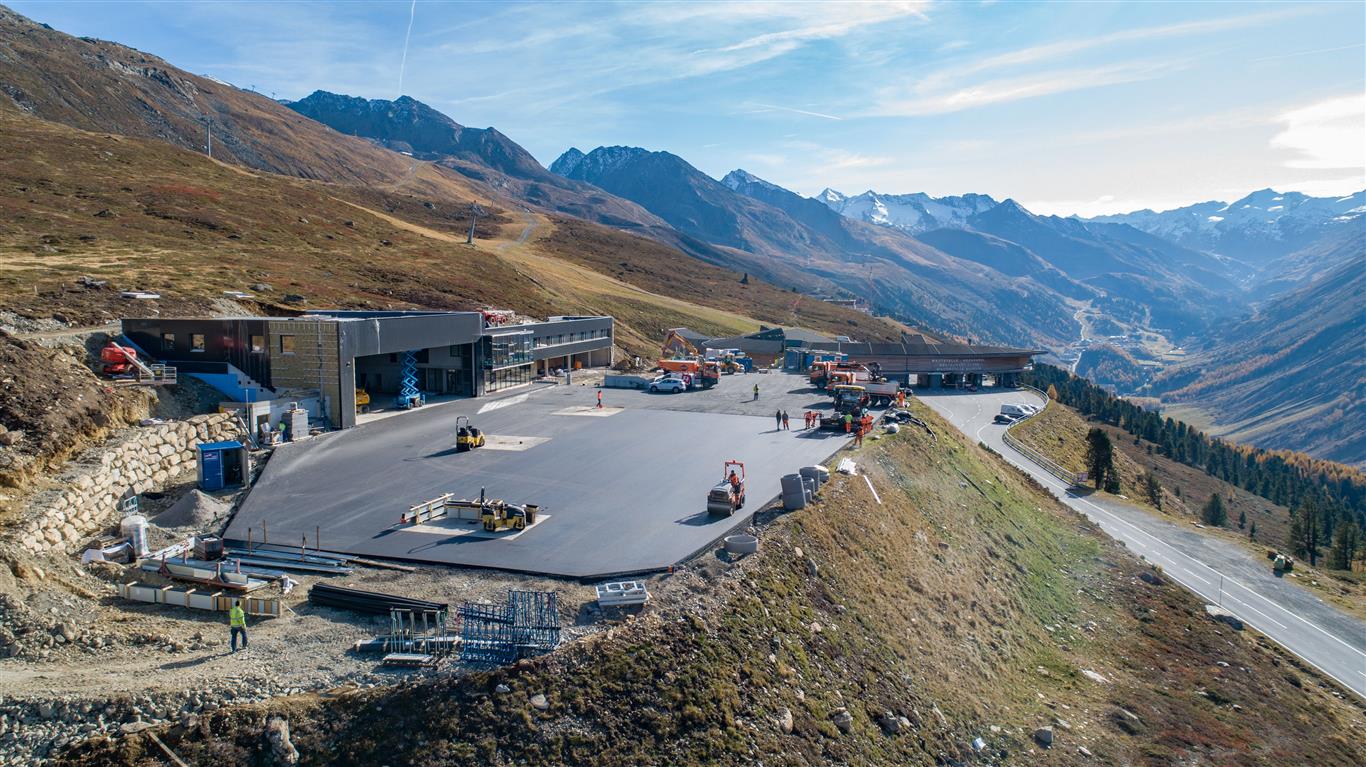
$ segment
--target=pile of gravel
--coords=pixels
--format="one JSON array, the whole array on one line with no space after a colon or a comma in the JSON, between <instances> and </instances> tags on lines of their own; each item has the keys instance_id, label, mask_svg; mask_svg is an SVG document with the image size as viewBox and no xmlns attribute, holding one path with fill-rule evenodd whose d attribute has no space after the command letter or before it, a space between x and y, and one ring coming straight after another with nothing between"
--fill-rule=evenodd
<instances>
[{"instance_id":1,"label":"pile of gravel","mask_svg":"<svg viewBox=\"0 0 1366 767\"><path fill-rule=\"evenodd\" d=\"M231 503L210 496L196 489L191 489L166 510L156 516L151 522L162 528L192 528L196 530L206 530L228 515L231 509Z\"/></svg>"}]
</instances>

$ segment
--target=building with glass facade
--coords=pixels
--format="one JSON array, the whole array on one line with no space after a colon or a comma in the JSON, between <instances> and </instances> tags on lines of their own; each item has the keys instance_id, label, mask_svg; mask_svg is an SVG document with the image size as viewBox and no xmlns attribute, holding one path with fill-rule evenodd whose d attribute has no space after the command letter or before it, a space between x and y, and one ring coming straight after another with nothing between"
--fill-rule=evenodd
<instances>
[{"instance_id":1,"label":"building with glass facade","mask_svg":"<svg viewBox=\"0 0 1366 767\"><path fill-rule=\"evenodd\" d=\"M609 366L613 360L613 321L611 317L552 317L546 322L491 326L481 312L380 312L318 311L300 317L207 319L127 319L122 322L124 337L150 359L174 362L181 372L206 380L236 402L270 398L286 390L318 392L330 428L346 428L355 424L356 390L365 390L373 399L398 394L406 375L414 375L417 388L429 396L476 396L506 390L562 369Z\"/></svg>"}]
</instances>

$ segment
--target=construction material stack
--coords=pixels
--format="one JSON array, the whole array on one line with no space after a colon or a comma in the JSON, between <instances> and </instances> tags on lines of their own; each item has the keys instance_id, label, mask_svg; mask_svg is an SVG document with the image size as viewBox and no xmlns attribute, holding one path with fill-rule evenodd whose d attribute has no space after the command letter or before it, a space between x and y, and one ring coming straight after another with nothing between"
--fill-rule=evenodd
<instances>
[{"instance_id":1,"label":"construction material stack","mask_svg":"<svg viewBox=\"0 0 1366 767\"><path fill-rule=\"evenodd\" d=\"M401 596L335 586L323 583L317 583L309 590L308 599L312 604L378 615L388 615L394 608L418 611L446 611L449 605Z\"/></svg>"},{"instance_id":2,"label":"construction material stack","mask_svg":"<svg viewBox=\"0 0 1366 767\"><path fill-rule=\"evenodd\" d=\"M552 650L559 645L561 631L556 593L552 592L510 591L505 605L466 603L457 608L461 623L461 660L470 663L504 665L523 658Z\"/></svg>"}]
</instances>

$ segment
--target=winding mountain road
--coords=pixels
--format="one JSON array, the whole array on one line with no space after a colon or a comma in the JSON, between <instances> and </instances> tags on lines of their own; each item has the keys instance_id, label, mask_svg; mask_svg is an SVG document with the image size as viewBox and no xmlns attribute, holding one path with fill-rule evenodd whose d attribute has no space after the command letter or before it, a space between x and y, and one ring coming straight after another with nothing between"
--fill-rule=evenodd
<instances>
[{"instance_id":1,"label":"winding mountain road","mask_svg":"<svg viewBox=\"0 0 1366 767\"><path fill-rule=\"evenodd\" d=\"M919 397L965 434L984 443L1044 485L1065 504L1087 516L1133 552L1162 567L1165 574L1210 603L1218 604L1359 696L1366 700L1366 624L1326 603L1306 589L1286 579L1275 577L1267 561L1238 545L1116 499L1075 495L1068 487L1004 442L1005 426L992 423L1002 404L1013 402L1042 403L1042 398L1026 390L971 393L946 391L923 394Z\"/></svg>"}]
</instances>

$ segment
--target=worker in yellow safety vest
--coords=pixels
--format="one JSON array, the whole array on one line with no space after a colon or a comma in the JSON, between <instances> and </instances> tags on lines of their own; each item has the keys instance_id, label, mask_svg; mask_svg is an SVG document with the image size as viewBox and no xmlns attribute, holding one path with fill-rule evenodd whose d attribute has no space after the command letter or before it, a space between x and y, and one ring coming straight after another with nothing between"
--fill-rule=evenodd
<instances>
[{"instance_id":1,"label":"worker in yellow safety vest","mask_svg":"<svg viewBox=\"0 0 1366 767\"><path fill-rule=\"evenodd\" d=\"M248 640L246 629L246 616L239 599L234 601L229 611L231 644L231 651L235 653L237 649L237 640L239 633L241 637L243 650L247 648Z\"/></svg>"}]
</instances>

